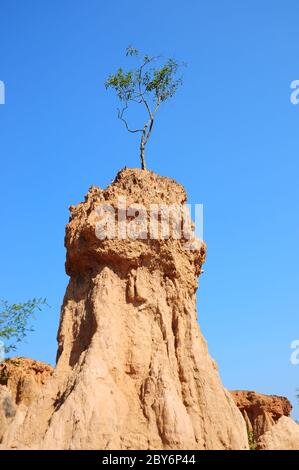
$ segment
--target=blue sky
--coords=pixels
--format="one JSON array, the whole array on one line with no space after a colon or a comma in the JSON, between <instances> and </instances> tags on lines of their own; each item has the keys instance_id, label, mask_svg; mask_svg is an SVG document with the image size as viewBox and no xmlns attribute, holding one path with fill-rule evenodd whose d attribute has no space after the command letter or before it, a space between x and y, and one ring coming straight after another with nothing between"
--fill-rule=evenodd
<instances>
[{"instance_id":1,"label":"blue sky","mask_svg":"<svg viewBox=\"0 0 299 470\"><path fill-rule=\"evenodd\" d=\"M187 63L184 82L175 99L160 109L155 128L147 149L147 166L154 171L174 178L186 186L190 203L204 203L204 237L208 247L208 256L198 293L199 323L208 342L210 351L217 361L224 384L231 389L254 389L264 393L287 395L292 401L298 418L295 390L299 385L299 367L290 364L290 342L299 338L298 267L299 263L298 178L298 139L299 107L290 103L290 82L299 78L298 61L299 28L298 23L299 4L297 0L261 0L152 1L146 6L137 1L64 0L38 1L0 0L0 79L6 84L6 104L0 107L0 144L1 244L0 297L16 302L36 296L46 296L51 307L38 316L34 331L18 350L18 354L54 363L56 350L56 334L63 295L68 280L64 271L65 250L63 245L64 227L68 220L68 206L80 202L90 185L107 186L122 166L139 166L137 139L127 133L116 117L114 96L104 90L103 83L108 73L125 64L123 50L130 43L148 53L172 56Z\"/></svg>"}]
</instances>

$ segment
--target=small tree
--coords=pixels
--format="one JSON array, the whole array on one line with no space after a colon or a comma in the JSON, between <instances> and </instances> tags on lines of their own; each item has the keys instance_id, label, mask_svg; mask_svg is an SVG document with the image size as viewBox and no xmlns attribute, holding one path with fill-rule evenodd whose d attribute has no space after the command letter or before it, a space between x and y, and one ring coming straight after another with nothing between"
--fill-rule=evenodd
<instances>
[{"instance_id":1,"label":"small tree","mask_svg":"<svg viewBox=\"0 0 299 470\"><path fill-rule=\"evenodd\" d=\"M5 343L10 342L5 347L5 351L6 353L12 350L16 349L16 344L20 342L24 339L28 332L33 331L33 329L30 323L31 318L35 318L35 311L37 310L41 311L41 307L47 304L45 299L33 299L21 304L10 304L6 301L0 300L0 340L3 339Z\"/></svg>"},{"instance_id":2,"label":"small tree","mask_svg":"<svg viewBox=\"0 0 299 470\"><path fill-rule=\"evenodd\" d=\"M118 109L118 117L124 124L127 130L131 133L141 133L140 146L141 169L146 169L145 156L145 147L151 134L157 110L162 103L173 97L179 87L182 83L182 77L177 78L177 73L180 66L177 61L173 59L169 59L159 67L152 67L153 63L159 60L161 57L152 57L148 55L144 55L141 59L139 65L134 70L125 71L121 68L114 74L109 75L105 83L106 89L113 88L123 105L122 109ZM130 103L136 103L144 106L148 115L145 124L140 129L131 129L124 117ZM138 50L131 46L126 49L126 56L133 56L139 59L140 55Z\"/></svg>"}]
</instances>

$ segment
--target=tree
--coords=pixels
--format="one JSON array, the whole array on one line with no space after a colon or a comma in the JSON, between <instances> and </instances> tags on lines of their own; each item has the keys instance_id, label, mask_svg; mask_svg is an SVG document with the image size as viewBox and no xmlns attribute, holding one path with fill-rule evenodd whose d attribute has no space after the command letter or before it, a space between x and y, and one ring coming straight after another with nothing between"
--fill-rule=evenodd
<instances>
[{"instance_id":1,"label":"tree","mask_svg":"<svg viewBox=\"0 0 299 470\"><path fill-rule=\"evenodd\" d=\"M0 300L0 341L2 338L5 343L10 342L5 345L5 351L6 353L12 350L16 349L16 344L22 341L26 336L28 332L33 331L33 329L30 325L30 320L35 317L35 311L37 310L41 311L41 307L47 304L46 299L37 299L33 299L21 304L10 304L6 301Z\"/></svg>"},{"instance_id":2,"label":"tree","mask_svg":"<svg viewBox=\"0 0 299 470\"><path fill-rule=\"evenodd\" d=\"M140 144L140 150L141 168L146 170L145 155L145 147L150 137L157 111L161 104L174 96L178 88L182 83L182 78L176 76L180 65L175 59L168 59L159 67L152 67L153 63L160 60L159 56L154 57L147 55L143 55L138 66L134 70L125 71L120 67L115 74L109 75L105 83L106 89L110 88L114 89L119 99L123 105L121 109L118 109L118 117L124 124L129 133L141 133ZM142 128L135 129L131 129L128 124L125 115L130 103L134 103L141 104L145 108L147 115L146 121ZM140 60L140 54L138 50L131 46L126 49L126 56L134 57Z\"/></svg>"}]
</instances>

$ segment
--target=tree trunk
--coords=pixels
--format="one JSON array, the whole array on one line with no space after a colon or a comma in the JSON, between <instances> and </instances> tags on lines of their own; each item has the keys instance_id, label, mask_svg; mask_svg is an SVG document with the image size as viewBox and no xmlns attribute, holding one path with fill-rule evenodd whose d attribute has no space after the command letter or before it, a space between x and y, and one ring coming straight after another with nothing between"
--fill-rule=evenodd
<instances>
[{"instance_id":1,"label":"tree trunk","mask_svg":"<svg viewBox=\"0 0 299 470\"><path fill-rule=\"evenodd\" d=\"M145 142L144 135L142 135L140 146L140 154L141 164L141 168L144 170L146 170L146 166L144 153L145 147Z\"/></svg>"}]
</instances>

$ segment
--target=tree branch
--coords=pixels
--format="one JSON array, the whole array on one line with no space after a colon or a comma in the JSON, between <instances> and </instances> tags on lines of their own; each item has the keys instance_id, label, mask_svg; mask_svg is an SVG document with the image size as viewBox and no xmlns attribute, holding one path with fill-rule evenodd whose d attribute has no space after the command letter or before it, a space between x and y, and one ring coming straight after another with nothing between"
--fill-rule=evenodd
<instances>
[{"instance_id":1,"label":"tree branch","mask_svg":"<svg viewBox=\"0 0 299 470\"><path fill-rule=\"evenodd\" d=\"M141 89L142 73L143 68L151 61L148 61L142 64L139 69L139 73L138 84L140 96L142 101L145 105L147 109L149 115L151 120L153 118L151 110L147 102L144 97L144 93ZM153 59L150 60L152 61Z\"/></svg>"},{"instance_id":2,"label":"tree branch","mask_svg":"<svg viewBox=\"0 0 299 470\"><path fill-rule=\"evenodd\" d=\"M131 133L143 132L143 129L136 129L134 130L130 129L127 122L123 116L124 113L128 107L128 106L127 102L126 105L122 110L118 109L118 117L125 125L127 130Z\"/></svg>"},{"instance_id":3,"label":"tree branch","mask_svg":"<svg viewBox=\"0 0 299 470\"><path fill-rule=\"evenodd\" d=\"M149 139L149 138L151 134L154 122L154 117L161 103L161 99L159 96L155 108L152 114L152 116L150 120L150 127L145 139L145 145Z\"/></svg>"}]
</instances>

